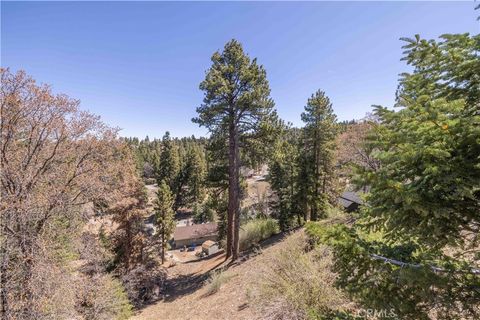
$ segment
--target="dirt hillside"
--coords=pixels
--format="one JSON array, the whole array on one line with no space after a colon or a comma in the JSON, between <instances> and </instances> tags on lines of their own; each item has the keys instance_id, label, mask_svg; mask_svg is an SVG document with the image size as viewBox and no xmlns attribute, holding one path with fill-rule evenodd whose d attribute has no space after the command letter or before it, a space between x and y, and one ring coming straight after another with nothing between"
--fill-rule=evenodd
<instances>
[{"instance_id":1,"label":"dirt hillside","mask_svg":"<svg viewBox=\"0 0 480 320\"><path fill-rule=\"evenodd\" d=\"M229 266L225 265L223 253L208 259L190 261L176 264L168 269L168 278L166 290L167 295L164 300L140 310L133 319L140 320L158 320L189 319L200 320L233 319L259 319L260 315L256 311L249 303L247 295L248 288L252 286L258 266L262 264L262 260L266 258L276 250L281 250L283 243L283 235L277 235L263 243L261 253L255 253L245 254L239 263ZM230 277L221 287L219 291L213 294L208 295L208 286L205 282L209 276L209 272L225 267Z\"/></svg>"}]
</instances>

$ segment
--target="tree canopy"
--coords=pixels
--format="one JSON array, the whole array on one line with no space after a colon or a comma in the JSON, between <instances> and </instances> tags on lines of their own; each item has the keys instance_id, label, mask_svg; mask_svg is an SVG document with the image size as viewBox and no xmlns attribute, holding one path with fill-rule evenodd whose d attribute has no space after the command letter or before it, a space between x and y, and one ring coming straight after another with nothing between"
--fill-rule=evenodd
<instances>
[{"instance_id":1,"label":"tree canopy","mask_svg":"<svg viewBox=\"0 0 480 320\"><path fill-rule=\"evenodd\" d=\"M480 277L478 273L480 217L480 125L478 72L479 36L461 35L443 35L440 40L406 39L404 60L413 67L413 73L402 73L397 94L397 111L378 106L374 109L377 120L366 140L369 149L378 166L359 166L358 184L370 187L366 197L366 204L353 227L339 225L333 228L310 225L309 231L313 238L322 239L336 249L336 269L339 273L338 284L365 306L376 309L393 308L399 318L429 319L433 315L438 319L449 319L463 317L478 318Z\"/></svg>"},{"instance_id":2,"label":"tree canopy","mask_svg":"<svg viewBox=\"0 0 480 320\"><path fill-rule=\"evenodd\" d=\"M223 52L215 52L211 58L212 64L207 73L204 81L199 85L204 94L203 104L197 108L198 117L192 120L198 124L207 128L213 133L228 139L228 172L229 182L228 187L229 197L228 204L227 253L227 258L233 255L233 259L238 258L239 248L240 198L240 182L239 171L241 164L240 144L242 138L248 135L254 139L256 132L260 131L263 124L272 114L274 105L270 95L270 89L264 68L257 64L256 59L251 60L244 52L240 42L231 39L225 46Z\"/></svg>"}]
</instances>

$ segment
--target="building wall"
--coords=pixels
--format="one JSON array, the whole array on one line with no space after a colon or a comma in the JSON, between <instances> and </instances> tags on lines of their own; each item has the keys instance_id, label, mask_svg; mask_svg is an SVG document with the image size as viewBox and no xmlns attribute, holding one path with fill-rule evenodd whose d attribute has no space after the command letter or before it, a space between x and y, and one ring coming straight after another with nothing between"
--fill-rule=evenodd
<instances>
[{"instance_id":1,"label":"building wall","mask_svg":"<svg viewBox=\"0 0 480 320\"><path fill-rule=\"evenodd\" d=\"M207 236L199 238L190 239L174 240L174 244L175 244L174 248L177 249L182 248L180 247L186 246L188 247L194 245L200 245L204 242L208 240L216 241L217 239L217 235L210 235L212 236Z\"/></svg>"},{"instance_id":2,"label":"building wall","mask_svg":"<svg viewBox=\"0 0 480 320\"><path fill-rule=\"evenodd\" d=\"M208 250L207 254L210 255L217 253L219 250L218 244L214 244L216 245L213 245L209 248L208 248L207 252Z\"/></svg>"},{"instance_id":3,"label":"building wall","mask_svg":"<svg viewBox=\"0 0 480 320\"><path fill-rule=\"evenodd\" d=\"M359 209L359 204L357 203L353 203L345 209L349 213L353 212L357 212Z\"/></svg>"}]
</instances>

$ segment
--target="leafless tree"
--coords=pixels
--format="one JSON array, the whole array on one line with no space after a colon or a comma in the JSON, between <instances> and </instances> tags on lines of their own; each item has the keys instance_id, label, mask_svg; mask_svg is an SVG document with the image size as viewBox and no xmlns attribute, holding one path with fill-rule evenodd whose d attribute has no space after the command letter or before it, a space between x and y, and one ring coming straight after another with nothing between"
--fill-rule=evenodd
<instances>
[{"instance_id":1,"label":"leafless tree","mask_svg":"<svg viewBox=\"0 0 480 320\"><path fill-rule=\"evenodd\" d=\"M368 134L373 128L376 122L372 117L368 116L364 119L354 124L349 124L345 132L339 135L337 142L338 147L337 152L337 160L339 164L345 171L349 171L352 165L363 167L373 170L377 170L379 167L379 162L373 156L373 149L368 145L367 140Z\"/></svg>"},{"instance_id":2,"label":"leafless tree","mask_svg":"<svg viewBox=\"0 0 480 320\"><path fill-rule=\"evenodd\" d=\"M55 296L38 283L49 284L38 279L42 274L53 270L52 263L56 261L56 253L50 246L61 224L77 220L81 215L85 204L104 199L111 202L118 193L119 177L126 166L120 162L121 143L116 137L117 130L104 125L98 117L79 109L79 102L64 95L54 95L48 86L40 86L23 72L13 74L7 69L1 69L0 110L0 184L1 188L0 219L0 319L37 319L42 318Z\"/></svg>"}]
</instances>

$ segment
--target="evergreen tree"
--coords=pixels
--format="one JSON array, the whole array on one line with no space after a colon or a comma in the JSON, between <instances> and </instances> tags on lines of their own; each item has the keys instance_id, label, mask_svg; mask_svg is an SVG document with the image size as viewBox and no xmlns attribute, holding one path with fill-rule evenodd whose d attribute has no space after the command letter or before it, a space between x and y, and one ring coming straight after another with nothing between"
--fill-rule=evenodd
<instances>
[{"instance_id":1,"label":"evergreen tree","mask_svg":"<svg viewBox=\"0 0 480 320\"><path fill-rule=\"evenodd\" d=\"M176 190L177 177L179 173L180 167L178 151L177 147L173 143L170 137L170 133L167 131L162 139L162 146L163 148L159 160L159 164L157 174L157 181L160 186L161 181L165 181L171 190Z\"/></svg>"},{"instance_id":2,"label":"evergreen tree","mask_svg":"<svg viewBox=\"0 0 480 320\"><path fill-rule=\"evenodd\" d=\"M226 44L222 53L216 52L212 57L212 65L208 71L205 80L200 84L200 88L205 94L202 106L197 108L198 116L193 121L208 128L212 132L222 132L224 136L228 137L229 179L229 197L227 243L226 253L227 257L232 256L234 260L238 258L239 248L240 196L240 178L239 174L240 162L240 141L242 136L249 135L257 131L263 120L273 112L273 101L269 98L270 92L265 70L257 64L256 59L251 60L244 52L240 43L235 40L232 40Z\"/></svg>"},{"instance_id":3,"label":"evergreen tree","mask_svg":"<svg viewBox=\"0 0 480 320\"><path fill-rule=\"evenodd\" d=\"M296 195L298 194L298 172L299 168L298 164L299 158L297 143L298 138L295 131L285 127L275 145L275 150L269 164L269 175L268 179L272 189L276 193L277 200L272 203L273 209L278 218L280 227L283 231L289 230L294 224L294 218L297 217L297 224L302 225L302 218L297 201Z\"/></svg>"},{"instance_id":4,"label":"evergreen tree","mask_svg":"<svg viewBox=\"0 0 480 320\"><path fill-rule=\"evenodd\" d=\"M444 246L448 244L456 246L463 233L472 232L471 225L479 225L480 199L480 116L480 60L478 56L480 49L480 35L471 37L467 34L443 35L440 42L421 40L418 35L413 39L405 39L405 60L414 67L414 72L401 74L398 104L403 109L394 113L378 106L376 111L383 125L378 127L377 134L371 137L372 146L380 149L382 169L375 175L364 175L368 182L376 183L378 194L387 208L394 206L395 200L406 199L394 207L399 211L387 210L380 216L389 217L388 229L395 227L399 236L408 232L407 238L414 235L438 247ZM389 173L383 179L383 185L390 186L383 191L377 178L385 175L385 171ZM371 212L379 215L376 204ZM371 203L376 193L372 190ZM394 191L395 195L388 193Z\"/></svg>"},{"instance_id":5,"label":"evergreen tree","mask_svg":"<svg viewBox=\"0 0 480 320\"><path fill-rule=\"evenodd\" d=\"M221 189L211 190L208 196L208 198L205 204L205 209L204 217L208 220L212 212L214 213L214 220L216 220L218 224L218 240L220 242L226 238L227 234L227 228L228 220L227 222L228 206L228 199L227 192Z\"/></svg>"},{"instance_id":6,"label":"evergreen tree","mask_svg":"<svg viewBox=\"0 0 480 320\"><path fill-rule=\"evenodd\" d=\"M132 172L131 167L131 160L133 157L127 151L122 162L123 166L122 175L118 175L116 179L122 178L122 189L123 193L120 201L109 205L105 208L105 212L113 214L113 219L118 225L113 236L116 258L115 260L123 266L126 272L143 262L144 250L146 239L143 229L143 219L146 209L147 197L145 187L137 172Z\"/></svg>"},{"instance_id":7,"label":"evergreen tree","mask_svg":"<svg viewBox=\"0 0 480 320\"><path fill-rule=\"evenodd\" d=\"M205 196L206 163L205 154L202 146L192 143L181 143L179 148L180 160L180 170L176 178L175 184L175 200L174 209L178 208L182 206L187 206L192 208L197 204L202 203Z\"/></svg>"},{"instance_id":8,"label":"evergreen tree","mask_svg":"<svg viewBox=\"0 0 480 320\"><path fill-rule=\"evenodd\" d=\"M308 160L305 164L309 165L305 169L308 173L308 179L306 183L309 189L308 192L311 211L311 219L315 221L322 216L324 216L328 207L336 202L337 195L335 173L334 169L335 163L334 158L336 146L335 141L338 130L338 126L336 122L336 116L333 111L330 101L323 91L319 90L309 98L305 110L301 116L302 120L305 124L304 131L303 151Z\"/></svg>"},{"instance_id":9,"label":"evergreen tree","mask_svg":"<svg viewBox=\"0 0 480 320\"><path fill-rule=\"evenodd\" d=\"M195 223L202 223L211 222L215 221L215 212L216 208L215 205L216 204L211 201L207 201L204 205L200 205L196 203L194 204L193 215L193 219Z\"/></svg>"},{"instance_id":10,"label":"evergreen tree","mask_svg":"<svg viewBox=\"0 0 480 320\"><path fill-rule=\"evenodd\" d=\"M206 147L207 161L207 174L205 183L208 189L208 196L205 204L206 210L212 209L215 214L215 219L218 224L218 240L222 244L227 235L228 221L227 217L228 213L228 184L229 180L228 173L228 142L224 135L220 132L216 132L211 135L210 140Z\"/></svg>"},{"instance_id":11,"label":"evergreen tree","mask_svg":"<svg viewBox=\"0 0 480 320\"><path fill-rule=\"evenodd\" d=\"M165 257L165 251L167 247L167 243L175 229L175 213L172 208L174 203L174 199L170 189L167 183L163 179L159 185L157 193L157 198L155 201L155 224L157 229L156 232L159 237L161 248L161 254L162 264L164 263Z\"/></svg>"},{"instance_id":12,"label":"evergreen tree","mask_svg":"<svg viewBox=\"0 0 480 320\"><path fill-rule=\"evenodd\" d=\"M208 188L219 192L227 192L229 179L228 174L228 139L222 134L217 132L212 134L209 142L206 147L207 171L206 184Z\"/></svg>"},{"instance_id":13,"label":"evergreen tree","mask_svg":"<svg viewBox=\"0 0 480 320\"><path fill-rule=\"evenodd\" d=\"M479 98L480 36L471 37L467 34L442 36L441 41L414 39L406 39L405 59L413 68L413 72L403 74L400 80L397 104L403 108L397 111L376 107L379 123L368 140L371 148L377 150L373 155L380 164L378 168L364 167L359 176L360 183L371 187L366 199L367 203L353 228L338 227L330 233L320 232L322 239L330 238L335 249L336 269L339 275L339 285L366 307L375 309L392 308L400 319L478 319L480 315L480 279L478 267L480 262L479 238L480 230L480 102Z\"/></svg>"},{"instance_id":14,"label":"evergreen tree","mask_svg":"<svg viewBox=\"0 0 480 320\"><path fill-rule=\"evenodd\" d=\"M298 174L296 179L297 187L296 192L294 196L296 207L299 212L303 212L303 220L307 222L310 218L310 206L309 202L310 196L310 188L311 182L310 167L311 163L309 161L308 155L303 152L305 150L305 146L302 139L299 143L299 155L297 159Z\"/></svg>"},{"instance_id":15,"label":"evergreen tree","mask_svg":"<svg viewBox=\"0 0 480 320\"><path fill-rule=\"evenodd\" d=\"M188 196L189 202L194 205L199 204L204 201L203 200L205 196L205 189L206 165L206 161L204 156L204 152L197 146L193 146L188 149L186 164L186 183L188 190Z\"/></svg>"}]
</instances>

